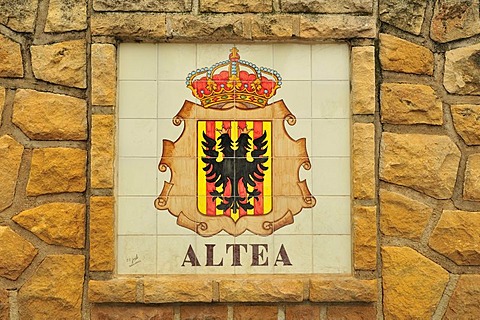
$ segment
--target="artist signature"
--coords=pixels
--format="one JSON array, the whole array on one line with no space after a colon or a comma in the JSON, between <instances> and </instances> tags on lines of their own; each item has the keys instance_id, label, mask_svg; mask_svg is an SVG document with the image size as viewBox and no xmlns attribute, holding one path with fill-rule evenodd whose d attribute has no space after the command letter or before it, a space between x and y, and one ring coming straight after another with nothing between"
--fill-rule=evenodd
<instances>
[{"instance_id":1,"label":"artist signature","mask_svg":"<svg viewBox=\"0 0 480 320\"><path fill-rule=\"evenodd\" d=\"M136 255L132 258L127 258L126 260L128 264L129 262L129 267L132 267L136 265L137 264L141 263L141 261L139 257L138 258L138 254L134 254Z\"/></svg>"}]
</instances>

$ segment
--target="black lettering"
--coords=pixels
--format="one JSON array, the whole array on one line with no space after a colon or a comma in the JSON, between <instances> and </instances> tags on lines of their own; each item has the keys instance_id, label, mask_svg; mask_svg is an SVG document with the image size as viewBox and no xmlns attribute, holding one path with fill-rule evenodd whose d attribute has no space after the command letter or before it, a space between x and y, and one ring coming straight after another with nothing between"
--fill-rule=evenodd
<instances>
[{"instance_id":1,"label":"black lettering","mask_svg":"<svg viewBox=\"0 0 480 320\"><path fill-rule=\"evenodd\" d=\"M240 247L242 247L246 250L244 251L247 252L247 245L245 244L227 244L226 247L226 253L228 253L228 249L231 247L233 247L233 261L232 266L241 266L240 251Z\"/></svg>"},{"instance_id":2,"label":"black lettering","mask_svg":"<svg viewBox=\"0 0 480 320\"><path fill-rule=\"evenodd\" d=\"M283 264L283 266L290 266L292 265L283 244L282 244L278 253L274 266L277 266L277 262L282 262Z\"/></svg>"},{"instance_id":3,"label":"black lettering","mask_svg":"<svg viewBox=\"0 0 480 320\"><path fill-rule=\"evenodd\" d=\"M268 256L264 258L264 253L268 253L268 244L251 244L252 248L252 262L251 266L268 266ZM260 246L264 248L264 250L260 250ZM261 263L260 259L264 260Z\"/></svg>"},{"instance_id":4,"label":"black lettering","mask_svg":"<svg viewBox=\"0 0 480 320\"><path fill-rule=\"evenodd\" d=\"M194 251L191 245L190 244L186 254L186 255L182 264L182 267L185 266L185 263L190 263L192 267L193 266L200 266L200 264Z\"/></svg>"},{"instance_id":5,"label":"black lettering","mask_svg":"<svg viewBox=\"0 0 480 320\"><path fill-rule=\"evenodd\" d=\"M215 244L205 244L206 248L206 266L223 266L223 257L221 260L218 264L214 264L214 250Z\"/></svg>"}]
</instances>

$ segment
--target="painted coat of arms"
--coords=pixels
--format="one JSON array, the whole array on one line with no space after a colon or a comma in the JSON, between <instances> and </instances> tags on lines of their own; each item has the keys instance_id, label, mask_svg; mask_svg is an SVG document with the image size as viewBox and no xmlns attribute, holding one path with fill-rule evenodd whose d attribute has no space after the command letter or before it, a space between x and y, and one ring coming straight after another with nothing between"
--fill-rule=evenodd
<instances>
[{"instance_id":1,"label":"painted coat of arms","mask_svg":"<svg viewBox=\"0 0 480 320\"><path fill-rule=\"evenodd\" d=\"M165 181L162 192L155 201L156 209L167 210L177 218L177 224L190 229L202 236L212 236L223 230L236 237L248 230L257 235L269 235L280 228L294 222L294 216L303 210L315 206L315 198L311 195L305 180L300 181L299 172L301 167L309 171L311 165L307 154L305 137L294 141L287 133L284 125L295 125L296 120L283 101L267 104L283 83L278 72L241 59L237 48L233 46L227 60L191 72L186 79L186 85L202 105L186 101L172 122L177 126L184 124L184 129L177 141L163 140L163 153L159 165L159 171L171 170L171 181Z\"/></svg>"}]
</instances>

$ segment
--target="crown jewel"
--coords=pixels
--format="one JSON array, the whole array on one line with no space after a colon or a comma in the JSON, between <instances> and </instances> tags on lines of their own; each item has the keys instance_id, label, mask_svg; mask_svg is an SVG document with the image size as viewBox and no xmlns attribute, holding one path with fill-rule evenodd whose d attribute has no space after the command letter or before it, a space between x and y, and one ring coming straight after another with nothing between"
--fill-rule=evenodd
<instances>
[{"instance_id":1,"label":"crown jewel","mask_svg":"<svg viewBox=\"0 0 480 320\"><path fill-rule=\"evenodd\" d=\"M220 61L209 67L205 67L191 72L187 75L186 82L187 87L191 89L194 96L200 100L203 107L207 108L216 105L223 105L230 102L239 102L253 105L259 107L265 107L269 99L275 95L276 91L281 85L282 78L277 71L263 67L258 67L251 62L240 59L239 50L234 46L230 51L229 59L224 61Z\"/></svg>"}]
</instances>

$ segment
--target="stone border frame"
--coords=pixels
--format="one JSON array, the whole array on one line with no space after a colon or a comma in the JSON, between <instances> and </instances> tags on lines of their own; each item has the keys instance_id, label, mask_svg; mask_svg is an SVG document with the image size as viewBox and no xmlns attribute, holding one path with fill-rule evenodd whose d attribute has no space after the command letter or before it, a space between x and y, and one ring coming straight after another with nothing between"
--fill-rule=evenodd
<instances>
[{"instance_id":1,"label":"stone border frame","mask_svg":"<svg viewBox=\"0 0 480 320\"><path fill-rule=\"evenodd\" d=\"M281 15L273 19L267 16L238 14L221 16L148 13L103 13L93 12L91 18L92 41L90 48L91 56L90 113L90 164L89 213L90 247L88 299L92 303L123 303L222 302L361 302L372 303L378 301L379 275L377 268L377 201L376 152L378 148L376 136L378 117L376 109L375 52L373 42L376 35L375 19L371 16L333 15L313 16ZM185 41L206 42L215 40L251 43L255 41L286 41L294 38L313 43L324 41L347 41L351 45L352 195L352 275L234 275L197 276L193 275L157 276L116 276L115 271L115 211L114 184L116 104L116 62L116 45L120 42L143 41L148 42ZM267 25L271 31L278 27L290 24L291 28L280 28L275 32L261 34ZM254 290L262 286L262 291Z\"/></svg>"}]
</instances>

